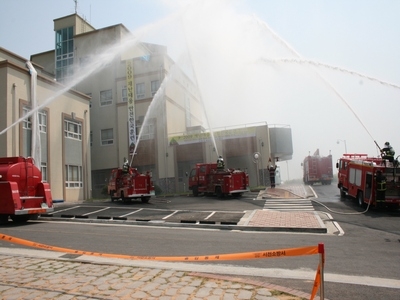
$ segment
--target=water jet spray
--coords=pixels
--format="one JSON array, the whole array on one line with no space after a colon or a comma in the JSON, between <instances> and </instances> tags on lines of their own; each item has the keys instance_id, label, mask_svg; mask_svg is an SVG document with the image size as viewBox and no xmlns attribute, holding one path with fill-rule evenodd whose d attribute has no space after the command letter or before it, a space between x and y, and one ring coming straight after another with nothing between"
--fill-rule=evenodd
<instances>
[{"instance_id":1,"label":"water jet spray","mask_svg":"<svg viewBox=\"0 0 400 300\"><path fill-rule=\"evenodd\" d=\"M376 143L370 132L355 111L333 85L318 72L318 71L314 66L314 70L317 75L328 88L339 98L352 113L362 126L370 137ZM290 51L294 55L299 58L297 59L299 60L289 59L286 61L295 61L308 62L307 60L303 60L300 54L277 34L264 22L253 16L257 22L265 28L273 37L276 40ZM392 85L393 87L400 88L399 86ZM320 64L315 64L316 67ZM356 73L360 76L362 74ZM328 65L324 65L325 67ZM314 64L309 63L312 65Z\"/></svg>"}]
</instances>

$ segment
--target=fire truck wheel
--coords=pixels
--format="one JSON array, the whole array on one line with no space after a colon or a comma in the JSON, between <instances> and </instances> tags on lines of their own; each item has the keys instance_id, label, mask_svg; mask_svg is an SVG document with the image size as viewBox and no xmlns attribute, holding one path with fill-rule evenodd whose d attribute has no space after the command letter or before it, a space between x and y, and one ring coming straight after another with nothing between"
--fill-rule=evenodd
<instances>
[{"instance_id":1,"label":"fire truck wheel","mask_svg":"<svg viewBox=\"0 0 400 300\"><path fill-rule=\"evenodd\" d=\"M198 192L198 186L193 186L192 190L194 198L195 197L197 197L199 193Z\"/></svg>"},{"instance_id":2,"label":"fire truck wheel","mask_svg":"<svg viewBox=\"0 0 400 300\"><path fill-rule=\"evenodd\" d=\"M12 215L11 218L13 222L19 223L23 223L28 221L30 217L29 215Z\"/></svg>"},{"instance_id":3,"label":"fire truck wheel","mask_svg":"<svg viewBox=\"0 0 400 300\"><path fill-rule=\"evenodd\" d=\"M218 198L222 198L223 197L223 193L222 192L221 187L217 186L215 190L215 193Z\"/></svg>"},{"instance_id":4,"label":"fire truck wheel","mask_svg":"<svg viewBox=\"0 0 400 300\"><path fill-rule=\"evenodd\" d=\"M6 214L0 214L0 225L7 224L8 222L8 217L10 217Z\"/></svg>"},{"instance_id":5,"label":"fire truck wheel","mask_svg":"<svg viewBox=\"0 0 400 300\"><path fill-rule=\"evenodd\" d=\"M340 187L340 198L345 199L346 195L345 191L344 191L343 187Z\"/></svg>"},{"instance_id":6,"label":"fire truck wheel","mask_svg":"<svg viewBox=\"0 0 400 300\"><path fill-rule=\"evenodd\" d=\"M127 202L127 198L124 197L124 193L125 192L121 191L120 197L123 203L126 203Z\"/></svg>"},{"instance_id":7,"label":"fire truck wheel","mask_svg":"<svg viewBox=\"0 0 400 300\"><path fill-rule=\"evenodd\" d=\"M363 193L362 191L359 191L357 195L358 205L361 207L365 206L364 200Z\"/></svg>"},{"instance_id":8,"label":"fire truck wheel","mask_svg":"<svg viewBox=\"0 0 400 300\"><path fill-rule=\"evenodd\" d=\"M32 220L38 220L39 218L39 214L32 214L29 219Z\"/></svg>"},{"instance_id":9,"label":"fire truck wheel","mask_svg":"<svg viewBox=\"0 0 400 300\"><path fill-rule=\"evenodd\" d=\"M150 199L150 197L142 197L141 199L142 203L148 203Z\"/></svg>"},{"instance_id":10,"label":"fire truck wheel","mask_svg":"<svg viewBox=\"0 0 400 300\"><path fill-rule=\"evenodd\" d=\"M112 202L116 199L112 196L114 192L112 191L110 191L110 196L111 202Z\"/></svg>"}]
</instances>

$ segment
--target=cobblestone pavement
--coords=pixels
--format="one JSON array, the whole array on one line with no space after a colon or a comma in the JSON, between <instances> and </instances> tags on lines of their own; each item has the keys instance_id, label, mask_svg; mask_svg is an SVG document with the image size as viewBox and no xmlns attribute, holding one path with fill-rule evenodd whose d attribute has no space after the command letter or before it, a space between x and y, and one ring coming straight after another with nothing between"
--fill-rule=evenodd
<instances>
[{"instance_id":1,"label":"cobblestone pavement","mask_svg":"<svg viewBox=\"0 0 400 300\"><path fill-rule=\"evenodd\" d=\"M239 299L290 300L309 299L310 295L306 293L288 288L274 285L260 280L252 280L240 278L234 278L230 276L161 269L87 262L0 254L0 291L1 299L55 299L60 300L75 299L79 300L96 299L174 299L178 300L191 299Z\"/></svg>"}]
</instances>

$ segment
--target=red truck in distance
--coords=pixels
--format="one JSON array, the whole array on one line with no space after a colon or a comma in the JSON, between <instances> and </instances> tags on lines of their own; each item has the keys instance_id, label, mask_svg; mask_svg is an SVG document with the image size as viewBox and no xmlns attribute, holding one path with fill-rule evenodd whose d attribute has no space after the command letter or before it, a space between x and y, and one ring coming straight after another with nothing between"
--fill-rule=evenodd
<instances>
[{"instance_id":1,"label":"red truck in distance","mask_svg":"<svg viewBox=\"0 0 400 300\"><path fill-rule=\"evenodd\" d=\"M333 168L332 155L330 154L325 157L320 156L318 148L313 155L309 155L305 157L302 164L303 170L303 182L308 185L312 185L317 183L321 183L323 185L330 185L333 178Z\"/></svg>"}]
</instances>

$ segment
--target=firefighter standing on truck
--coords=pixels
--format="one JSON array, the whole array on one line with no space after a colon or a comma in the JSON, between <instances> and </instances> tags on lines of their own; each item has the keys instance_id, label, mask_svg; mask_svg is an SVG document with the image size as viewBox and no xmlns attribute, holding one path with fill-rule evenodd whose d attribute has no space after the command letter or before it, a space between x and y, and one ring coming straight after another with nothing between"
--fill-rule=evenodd
<instances>
[{"instance_id":1,"label":"firefighter standing on truck","mask_svg":"<svg viewBox=\"0 0 400 300\"><path fill-rule=\"evenodd\" d=\"M128 173L129 171L129 163L127 159L128 158L124 158L123 168L122 168L124 173Z\"/></svg>"},{"instance_id":2,"label":"firefighter standing on truck","mask_svg":"<svg viewBox=\"0 0 400 300\"><path fill-rule=\"evenodd\" d=\"M382 159L386 159L390 162L393 163L394 161L395 152L393 148L390 144L389 142L385 142L385 147L381 149L382 157Z\"/></svg>"},{"instance_id":3,"label":"firefighter standing on truck","mask_svg":"<svg viewBox=\"0 0 400 300\"><path fill-rule=\"evenodd\" d=\"M217 160L217 169L224 169L225 166L224 161L221 155L220 155Z\"/></svg>"}]
</instances>

